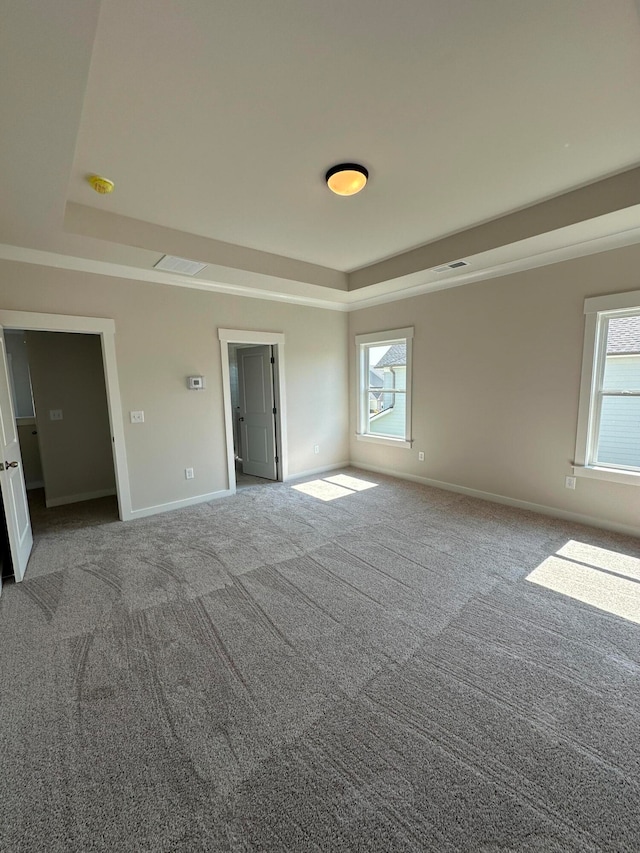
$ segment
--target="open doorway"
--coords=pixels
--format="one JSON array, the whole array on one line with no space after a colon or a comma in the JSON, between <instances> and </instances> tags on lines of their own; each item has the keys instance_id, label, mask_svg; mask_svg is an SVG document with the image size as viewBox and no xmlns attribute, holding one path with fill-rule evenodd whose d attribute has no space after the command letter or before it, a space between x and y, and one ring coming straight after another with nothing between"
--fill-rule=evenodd
<instances>
[{"instance_id":1,"label":"open doorway","mask_svg":"<svg viewBox=\"0 0 640 853\"><path fill-rule=\"evenodd\" d=\"M72 527L82 527L118 520L115 474L100 337L94 334L6 329L5 340L9 377L30 515L34 536Z\"/></svg>"},{"instance_id":2,"label":"open doorway","mask_svg":"<svg viewBox=\"0 0 640 853\"><path fill-rule=\"evenodd\" d=\"M255 332L219 329L221 347L229 487L231 491L286 479L287 464L286 449L286 426L284 392L284 367L283 356L284 334Z\"/></svg>"},{"instance_id":3,"label":"open doorway","mask_svg":"<svg viewBox=\"0 0 640 853\"><path fill-rule=\"evenodd\" d=\"M131 502L115 349L115 323L111 319L0 310L0 452L3 460L0 464L0 489L9 542L11 560L15 581L23 580L31 552L33 542L31 518L13 398L5 337L13 331L28 331L92 336L94 349L99 353L102 366L101 387L106 403L112 479L108 488L96 491L115 491L117 504L117 518L124 520L132 519ZM51 506L67 507L60 499L87 497L91 492L70 492L51 499ZM45 410L51 421L64 421L64 410L59 406L52 406ZM71 469L78 461L77 456L61 453L58 463ZM85 408L90 407L90 395L86 395ZM84 388L84 380L80 379L78 385Z\"/></svg>"},{"instance_id":4,"label":"open doorway","mask_svg":"<svg viewBox=\"0 0 640 853\"><path fill-rule=\"evenodd\" d=\"M236 486L237 490L278 480L279 457L277 451L278 424L275 403L275 387L273 346L229 343L228 348L231 402L233 414L233 434Z\"/></svg>"}]
</instances>

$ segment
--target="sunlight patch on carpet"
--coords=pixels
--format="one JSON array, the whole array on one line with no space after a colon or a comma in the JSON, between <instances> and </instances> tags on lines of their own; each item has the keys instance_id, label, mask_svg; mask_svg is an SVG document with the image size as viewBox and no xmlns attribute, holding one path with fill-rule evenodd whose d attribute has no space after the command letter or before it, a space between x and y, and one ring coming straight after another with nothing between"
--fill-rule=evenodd
<instances>
[{"instance_id":1,"label":"sunlight patch on carpet","mask_svg":"<svg viewBox=\"0 0 640 853\"><path fill-rule=\"evenodd\" d=\"M598 568L610 571L633 579L640 580L640 559L628 555L574 540L570 540L556 552L560 556Z\"/></svg>"},{"instance_id":2,"label":"sunlight patch on carpet","mask_svg":"<svg viewBox=\"0 0 640 853\"><path fill-rule=\"evenodd\" d=\"M375 487L377 484L351 476L345 475L336 475L334 476L315 480L292 486L292 488L305 494L323 501L330 501L340 498Z\"/></svg>"},{"instance_id":3,"label":"sunlight patch on carpet","mask_svg":"<svg viewBox=\"0 0 640 853\"><path fill-rule=\"evenodd\" d=\"M640 560L634 557L573 540L569 540L556 554L547 558L527 576L527 580L538 585L570 597L640 625Z\"/></svg>"},{"instance_id":4,"label":"sunlight patch on carpet","mask_svg":"<svg viewBox=\"0 0 640 853\"><path fill-rule=\"evenodd\" d=\"M372 482L363 480L349 475L341 474L325 478L324 479L328 482L333 483L348 489L355 491L363 491L377 486L377 484Z\"/></svg>"}]
</instances>

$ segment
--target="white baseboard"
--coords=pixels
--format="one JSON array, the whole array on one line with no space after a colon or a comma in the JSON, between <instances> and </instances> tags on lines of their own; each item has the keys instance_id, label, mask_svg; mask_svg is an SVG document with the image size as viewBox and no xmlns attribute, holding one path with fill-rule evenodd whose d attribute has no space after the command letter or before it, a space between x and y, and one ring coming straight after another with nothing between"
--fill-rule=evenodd
<instances>
[{"instance_id":1,"label":"white baseboard","mask_svg":"<svg viewBox=\"0 0 640 853\"><path fill-rule=\"evenodd\" d=\"M132 510L129 516L123 519L125 521L146 517L207 502L218 499L230 496L234 494L233 490L226 489L166 503L138 509Z\"/></svg>"},{"instance_id":2,"label":"white baseboard","mask_svg":"<svg viewBox=\"0 0 640 853\"><path fill-rule=\"evenodd\" d=\"M133 510L131 511L130 515L122 519L125 521L152 516L153 515L187 507L237 494L236 488L233 488L209 493L185 499ZM349 462L341 462L328 466L324 466L320 468L287 476L285 482L287 482L308 476L314 475L349 466Z\"/></svg>"},{"instance_id":3,"label":"white baseboard","mask_svg":"<svg viewBox=\"0 0 640 853\"><path fill-rule=\"evenodd\" d=\"M388 475L396 478L414 482L480 499L535 512L541 514L606 530L636 537L640 537L640 528L622 524L591 516L525 501L445 482L418 476L353 461L350 466L367 471Z\"/></svg>"},{"instance_id":4,"label":"white baseboard","mask_svg":"<svg viewBox=\"0 0 640 853\"><path fill-rule=\"evenodd\" d=\"M284 480L284 482L288 482L306 477L317 475L338 469L348 467L352 464L347 461L337 463L320 467L315 469L289 474Z\"/></svg>"},{"instance_id":5,"label":"white baseboard","mask_svg":"<svg viewBox=\"0 0 640 853\"><path fill-rule=\"evenodd\" d=\"M350 467L381 474L496 503L534 512L559 519L636 537L640 537L640 527L621 524L604 519L509 497L467 487L358 462L345 461L288 475L284 482L290 482L312 476L318 476L340 468ZM234 495L236 489L226 489L184 499L134 510L122 520L126 521L146 517ZM115 494L115 489L102 492L57 499L53 502L47 502L47 506L53 506Z\"/></svg>"},{"instance_id":6,"label":"white baseboard","mask_svg":"<svg viewBox=\"0 0 640 853\"><path fill-rule=\"evenodd\" d=\"M90 500L117 494L115 488L100 490L92 492L82 493L64 496L56 498L46 499L45 503L47 508L48 508Z\"/></svg>"},{"instance_id":7,"label":"white baseboard","mask_svg":"<svg viewBox=\"0 0 640 853\"><path fill-rule=\"evenodd\" d=\"M28 491L37 489L44 488L44 480L40 480L36 481L26 482L26 490Z\"/></svg>"}]
</instances>

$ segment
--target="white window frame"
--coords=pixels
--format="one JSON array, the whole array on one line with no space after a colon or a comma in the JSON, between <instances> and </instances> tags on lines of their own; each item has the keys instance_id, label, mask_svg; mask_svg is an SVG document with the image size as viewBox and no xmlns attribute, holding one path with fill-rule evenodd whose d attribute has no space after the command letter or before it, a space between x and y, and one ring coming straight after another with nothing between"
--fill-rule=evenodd
<instances>
[{"instance_id":1,"label":"white window frame","mask_svg":"<svg viewBox=\"0 0 640 853\"><path fill-rule=\"evenodd\" d=\"M601 406L602 391L606 354L608 319L636 315L640 310L640 290L625 293L585 299L584 312L586 317L576 445L573 469L576 476L605 480L621 483L640 485L640 470L595 463Z\"/></svg>"},{"instance_id":2,"label":"white window frame","mask_svg":"<svg viewBox=\"0 0 640 853\"><path fill-rule=\"evenodd\" d=\"M355 338L357 363L356 367L357 385L357 417L356 440L361 441L403 448L411 448L413 441L411 436L412 422L412 346L414 331L413 327L356 335ZM399 343L406 343L406 375L405 408L406 414L404 438L369 433L369 401L368 397L369 385L366 367L366 349L372 345L392 345Z\"/></svg>"}]
</instances>

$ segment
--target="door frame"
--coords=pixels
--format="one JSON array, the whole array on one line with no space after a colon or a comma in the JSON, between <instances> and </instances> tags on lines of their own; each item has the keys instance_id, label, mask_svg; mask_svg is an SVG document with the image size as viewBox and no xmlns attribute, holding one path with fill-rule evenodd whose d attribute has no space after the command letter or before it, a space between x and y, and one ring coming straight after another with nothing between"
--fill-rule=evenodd
<instances>
[{"instance_id":1,"label":"door frame","mask_svg":"<svg viewBox=\"0 0 640 853\"><path fill-rule=\"evenodd\" d=\"M226 440L228 476L228 488L231 493L236 493L235 459L233 437L233 412L232 408L229 361L229 344L273 345L275 383L274 384L276 415L276 451L279 461L277 467L278 481L283 482L288 479L288 465L284 363L284 353L285 337L284 333L266 332L218 328L218 338L220 343L223 390L223 400Z\"/></svg>"},{"instance_id":2,"label":"door frame","mask_svg":"<svg viewBox=\"0 0 640 853\"><path fill-rule=\"evenodd\" d=\"M27 331L42 331L100 335L105 381L108 413L112 440L114 468L119 518L123 521L131 519L131 497L124 435L123 418L118 376L115 345L115 323L114 319L51 314L0 309L0 327L8 329L21 329Z\"/></svg>"}]
</instances>

